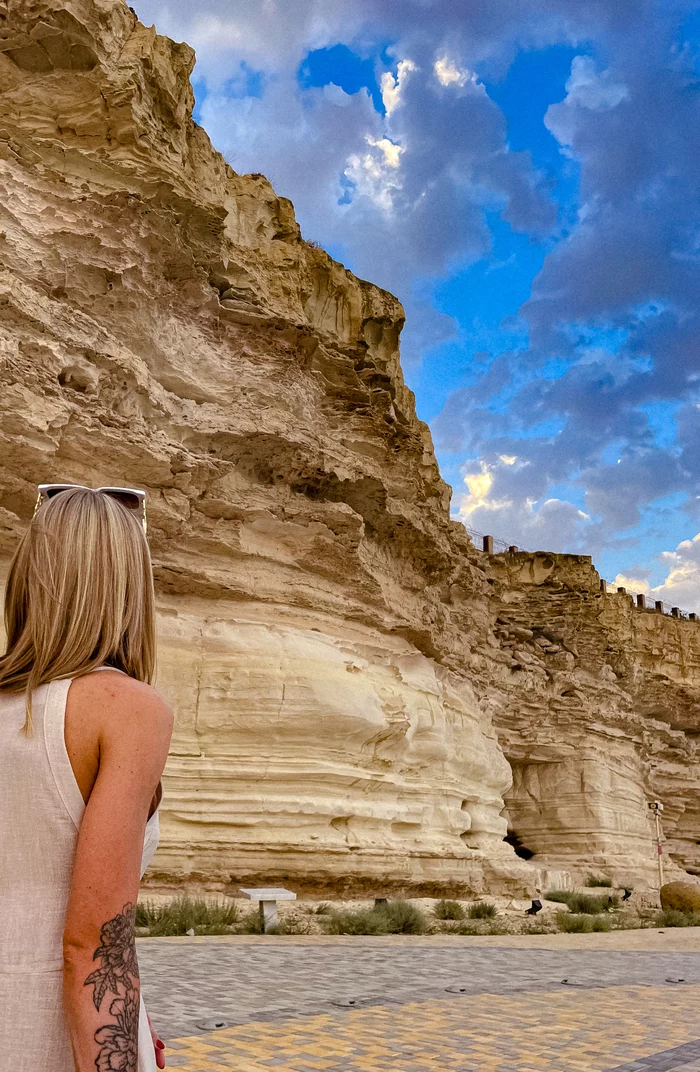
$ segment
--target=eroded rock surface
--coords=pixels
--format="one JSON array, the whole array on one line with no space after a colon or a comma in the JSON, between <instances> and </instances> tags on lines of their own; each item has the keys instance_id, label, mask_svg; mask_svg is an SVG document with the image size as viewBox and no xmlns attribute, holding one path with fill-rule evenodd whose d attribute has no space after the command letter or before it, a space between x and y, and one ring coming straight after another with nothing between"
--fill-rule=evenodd
<instances>
[{"instance_id":1,"label":"eroded rock surface","mask_svg":"<svg viewBox=\"0 0 700 1072\"><path fill-rule=\"evenodd\" d=\"M667 801L674 855L682 866L697 866L698 782L693 760L697 715L697 625L639 613L617 597L602 598L591 562L567 556L483 556L449 515L449 489L440 478L427 428L418 420L398 362L403 311L395 297L360 279L302 239L290 202L277 196L263 175L235 175L191 118L193 52L143 27L122 0L0 3L0 550L5 564L33 508L37 482L65 480L93 485L115 483L146 487L160 607L160 683L176 707L176 731L166 775L162 844L153 880L175 882L194 877L221 884L271 881L327 891L496 889L530 893L549 880L541 868L600 866L653 881L654 861L644 795L652 791ZM504 839L508 828L534 856L526 863Z\"/></svg>"},{"instance_id":2,"label":"eroded rock surface","mask_svg":"<svg viewBox=\"0 0 700 1072\"><path fill-rule=\"evenodd\" d=\"M523 847L556 866L565 866L580 875L605 868L621 882L645 880L659 886L654 876L656 847L647 802L655 798L665 802L666 869L680 867L700 875L697 744L700 721L700 624L637 608L629 594L601 591L599 576L586 557L521 553L490 556L487 568L494 582L494 633L511 660L499 677L503 700L493 712L499 738L513 770L513 786L505 793L510 824Z\"/></svg>"}]
</instances>

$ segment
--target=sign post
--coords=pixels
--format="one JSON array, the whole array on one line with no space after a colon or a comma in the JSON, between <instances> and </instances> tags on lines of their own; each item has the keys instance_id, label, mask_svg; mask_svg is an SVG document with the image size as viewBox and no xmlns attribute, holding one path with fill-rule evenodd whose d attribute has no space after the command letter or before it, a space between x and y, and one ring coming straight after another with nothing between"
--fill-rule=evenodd
<instances>
[{"instance_id":1,"label":"sign post","mask_svg":"<svg viewBox=\"0 0 700 1072\"><path fill-rule=\"evenodd\" d=\"M663 865L663 857L662 838L660 820L660 816L663 811L663 804L658 801L652 801L648 803L649 809L653 812L655 821L658 869L659 879L659 889L660 891L664 884Z\"/></svg>"}]
</instances>

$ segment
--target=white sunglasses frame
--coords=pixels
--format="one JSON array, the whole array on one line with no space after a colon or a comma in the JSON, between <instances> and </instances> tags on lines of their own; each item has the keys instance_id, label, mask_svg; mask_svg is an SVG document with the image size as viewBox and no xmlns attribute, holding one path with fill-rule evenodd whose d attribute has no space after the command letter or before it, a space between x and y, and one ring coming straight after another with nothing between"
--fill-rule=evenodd
<instances>
[{"instance_id":1,"label":"white sunglasses frame","mask_svg":"<svg viewBox=\"0 0 700 1072\"><path fill-rule=\"evenodd\" d=\"M106 486L95 488L88 488L87 486L63 483L38 484L38 495L34 511L35 515L42 504L54 497L48 493L54 489L57 493L75 488L95 491L115 497L126 494L136 496L139 502L139 506L134 512L138 510L138 514L144 533L147 534L146 506L146 491L139 489L111 486Z\"/></svg>"}]
</instances>

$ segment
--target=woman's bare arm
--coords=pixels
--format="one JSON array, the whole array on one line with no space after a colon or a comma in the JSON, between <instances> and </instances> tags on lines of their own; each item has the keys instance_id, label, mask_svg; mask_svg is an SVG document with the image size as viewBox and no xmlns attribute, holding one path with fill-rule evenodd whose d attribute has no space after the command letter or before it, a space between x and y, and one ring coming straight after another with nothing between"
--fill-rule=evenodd
<instances>
[{"instance_id":1,"label":"woman's bare arm","mask_svg":"<svg viewBox=\"0 0 700 1072\"><path fill-rule=\"evenodd\" d=\"M172 728L172 715L166 704L150 687L126 677L105 671L88 682L81 678L70 690L81 689L77 702L91 707L85 719L94 725L99 747L99 770L82 820L64 934L64 997L77 1072L119 1068L126 1072L136 1072L140 987L133 929L145 824L153 795L165 764Z\"/></svg>"}]
</instances>

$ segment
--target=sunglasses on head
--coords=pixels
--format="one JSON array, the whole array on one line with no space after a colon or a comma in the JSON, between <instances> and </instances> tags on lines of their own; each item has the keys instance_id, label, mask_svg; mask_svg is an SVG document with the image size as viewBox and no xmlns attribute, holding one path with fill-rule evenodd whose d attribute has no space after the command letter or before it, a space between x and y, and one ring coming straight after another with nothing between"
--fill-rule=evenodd
<instances>
[{"instance_id":1,"label":"sunglasses on head","mask_svg":"<svg viewBox=\"0 0 700 1072\"><path fill-rule=\"evenodd\" d=\"M38 488L38 496L35 508L35 514L42 504L65 491L77 488L99 492L111 497L136 514L143 528L144 533L147 533L146 513L145 506L146 492L142 490L117 487L100 487L91 489L81 485L67 484L40 484Z\"/></svg>"}]
</instances>

